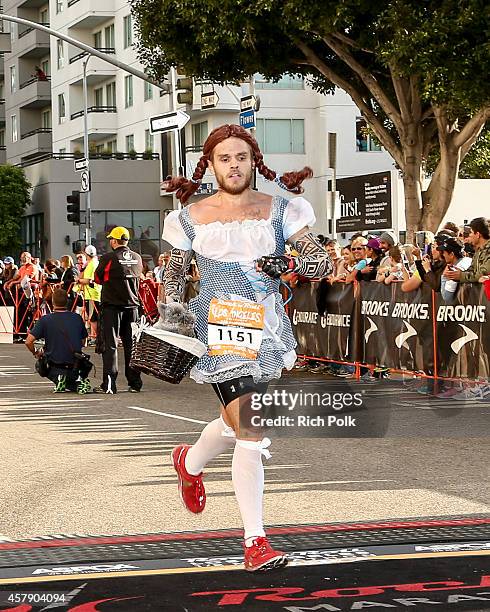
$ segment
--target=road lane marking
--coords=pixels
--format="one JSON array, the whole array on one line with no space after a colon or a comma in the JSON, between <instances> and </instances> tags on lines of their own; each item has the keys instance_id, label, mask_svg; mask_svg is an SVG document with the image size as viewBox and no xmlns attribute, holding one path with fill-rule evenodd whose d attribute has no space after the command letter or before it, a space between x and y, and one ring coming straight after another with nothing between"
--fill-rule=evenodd
<instances>
[{"instance_id":1,"label":"road lane marking","mask_svg":"<svg viewBox=\"0 0 490 612\"><path fill-rule=\"evenodd\" d=\"M207 425L209 423L206 421L204 421L167 413L139 407L137 406L127 406L127 408L136 410L166 417L185 421L194 423Z\"/></svg>"}]
</instances>

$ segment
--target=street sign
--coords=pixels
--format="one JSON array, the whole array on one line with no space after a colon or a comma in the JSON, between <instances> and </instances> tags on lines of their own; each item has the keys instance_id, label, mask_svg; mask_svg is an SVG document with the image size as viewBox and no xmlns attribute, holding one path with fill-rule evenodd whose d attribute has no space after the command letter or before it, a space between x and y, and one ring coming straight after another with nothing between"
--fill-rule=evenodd
<instances>
[{"instance_id":1,"label":"street sign","mask_svg":"<svg viewBox=\"0 0 490 612\"><path fill-rule=\"evenodd\" d=\"M156 116L150 118L150 132L153 134L182 129L190 119L190 117L185 111L178 110L178 111L166 113L162 115Z\"/></svg>"},{"instance_id":2,"label":"street sign","mask_svg":"<svg viewBox=\"0 0 490 612\"><path fill-rule=\"evenodd\" d=\"M252 95L250 95L240 98L240 109L243 113L243 111L252 110L256 110L257 100L256 96Z\"/></svg>"},{"instance_id":3,"label":"street sign","mask_svg":"<svg viewBox=\"0 0 490 612\"><path fill-rule=\"evenodd\" d=\"M215 191L213 188L213 183L201 183L199 186L198 190L196 192L197 195L210 195L214 193Z\"/></svg>"},{"instance_id":4,"label":"street sign","mask_svg":"<svg viewBox=\"0 0 490 612\"><path fill-rule=\"evenodd\" d=\"M201 109L204 110L210 109L216 107L219 101L219 97L217 93L213 91L208 93L201 93Z\"/></svg>"},{"instance_id":5,"label":"street sign","mask_svg":"<svg viewBox=\"0 0 490 612\"><path fill-rule=\"evenodd\" d=\"M241 112L239 116L240 126L248 129L255 128L256 126L255 109L250 109Z\"/></svg>"},{"instance_id":6,"label":"street sign","mask_svg":"<svg viewBox=\"0 0 490 612\"><path fill-rule=\"evenodd\" d=\"M81 172L88 169L88 160L85 158L81 158L77 159L74 159L74 171L77 172Z\"/></svg>"},{"instance_id":7,"label":"street sign","mask_svg":"<svg viewBox=\"0 0 490 612\"><path fill-rule=\"evenodd\" d=\"M83 170L85 171L82 171L80 176L81 180L81 186L80 191L84 193L91 191L91 187L90 172L87 170Z\"/></svg>"}]
</instances>

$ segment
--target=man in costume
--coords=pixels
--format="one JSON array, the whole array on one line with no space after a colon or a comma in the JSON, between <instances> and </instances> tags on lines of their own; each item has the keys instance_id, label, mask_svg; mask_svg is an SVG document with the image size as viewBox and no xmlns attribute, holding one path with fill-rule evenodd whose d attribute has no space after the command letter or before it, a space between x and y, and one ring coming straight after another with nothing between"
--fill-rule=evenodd
<instances>
[{"instance_id":1,"label":"man in costume","mask_svg":"<svg viewBox=\"0 0 490 612\"><path fill-rule=\"evenodd\" d=\"M196 259L201 277L200 293L188 306L196 316L196 332L199 339L209 347L190 374L198 383L211 383L221 403L221 416L207 425L194 445L180 445L172 451L172 461L178 476L180 496L187 509L196 514L204 510L206 498L202 477L205 464L233 446L232 480L244 527L245 568L249 571L267 570L287 564L285 553L272 549L265 535L262 515L264 480L262 456L269 457L270 440L241 429L240 412L254 393L263 393L271 379L280 377L283 368L292 369L296 358L294 338L279 290L280 275L293 271L309 278L323 277L333 272L329 256L311 232L315 217L311 205L301 196L289 200L251 190L254 170L294 194L300 194L302 182L313 175L310 167L278 177L265 164L257 143L248 131L236 125L223 125L210 133L192 178L176 177L165 182L166 191L175 191L183 205L197 189L208 167L214 173L219 187L217 193L167 216L162 237L172 245L171 257L163 277L167 302L182 301L186 272L192 257ZM287 242L299 254L296 258L285 255Z\"/></svg>"}]
</instances>

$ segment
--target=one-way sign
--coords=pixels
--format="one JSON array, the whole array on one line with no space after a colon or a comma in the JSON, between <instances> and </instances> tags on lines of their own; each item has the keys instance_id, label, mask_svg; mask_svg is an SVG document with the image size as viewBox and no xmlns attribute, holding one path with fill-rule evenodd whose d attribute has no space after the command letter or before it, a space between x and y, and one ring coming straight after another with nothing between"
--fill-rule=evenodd
<instances>
[{"instance_id":1,"label":"one-way sign","mask_svg":"<svg viewBox=\"0 0 490 612\"><path fill-rule=\"evenodd\" d=\"M77 158L79 159L74 159L74 171L77 172L81 172L88 169L88 160L85 158Z\"/></svg>"},{"instance_id":2,"label":"one-way sign","mask_svg":"<svg viewBox=\"0 0 490 612\"><path fill-rule=\"evenodd\" d=\"M257 100L256 96L252 95L249 95L244 97L240 98L240 110L243 112L249 110L257 110Z\"/></svg>"},{"instance_id":3,"label":"one-way sign","mask_svg":"<svg viewBox=\"0 0 490 612\"><path fill-rule=\"evenodd\" d=\"M168 113L150 118L150 131L152 134L170 131L183 128L190 119L189 115L183 111L180 110Z\"/></svg>"},{"instance_id":4,"label":"one-way sign","mask_svg":"<svg viewBox=\"0 0 490 612\"><path fill-rule=\"evenodd\" d=\"M219 95L214 91L207 93L201 93L201 110L207 110L216 107L219 101Z\"/></svg>"}]
</instances>

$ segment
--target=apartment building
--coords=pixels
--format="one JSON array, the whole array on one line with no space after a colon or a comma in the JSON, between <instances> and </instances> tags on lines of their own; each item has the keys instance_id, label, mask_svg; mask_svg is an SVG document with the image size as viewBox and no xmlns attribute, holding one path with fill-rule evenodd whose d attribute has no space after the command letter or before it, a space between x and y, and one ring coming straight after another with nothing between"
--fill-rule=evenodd
<instances>
[{"instance_id":1,"label":"apartment building","mask_svg":"<svg viewBox=\"0 0 490 612\"><path fill-rule=\"evenodd\" d=\"M72 241L81 237L80 229L66 222L66 195L79 188L79 176L73 170L73 157L83 153L83 64L88 57L77 48L37 30L14 24L5 25L11 32L12 52L5 55L4 84L0 98L5 98L3 131L0 123L0 152L4 142L6 162L23 165L33 187L32 202L23 223L24 246L43 256L59 256L70 251ZM87 63L89 148L91 153L93 242L103 249L107 229L115 225L125 225L132 229L135 247L149 260L155 257L163 246L160 237L165 212L174 206L173 197L160 192L159 180L171 172L171 135L151 135L148 118L169 111L170 95L160 95L159 89L92 55ZM256 134L268 165L280 173L310 165L314 171L314 178L305 184L305 196L312 202L317 214L319 231L332 231L332 201L329 195L333 178L387 170L393 167L392 159L370 139L359 112L348 96L340 91L328 97L313 91L303 79L287 75L275 84L256 74L255 89L261 99ZM135 36L128 0L3 0L5 13L42 23L141 70L134 48ZM182 166L192 172L208 133L222 123L238 123L239 96L248 93L247 87L214 87L219 96L217 108L201 111L201 94L211 91L213 86L196 82L193 89L193 103L178 106L190 114L191 120L181 134ZM258 177L257 188L269 193L281 193L276 185ZM204 179L215 188L213 176Z\"/></svg>"}]
</instances>

